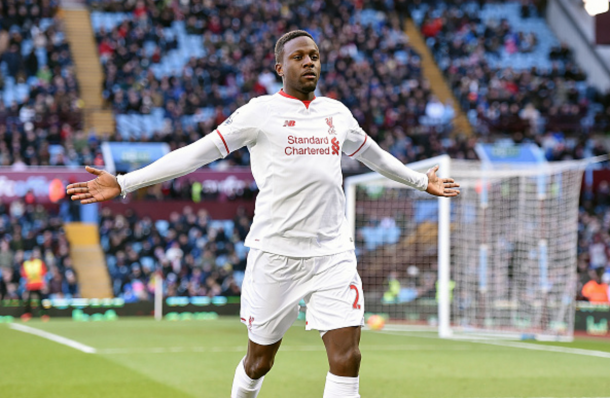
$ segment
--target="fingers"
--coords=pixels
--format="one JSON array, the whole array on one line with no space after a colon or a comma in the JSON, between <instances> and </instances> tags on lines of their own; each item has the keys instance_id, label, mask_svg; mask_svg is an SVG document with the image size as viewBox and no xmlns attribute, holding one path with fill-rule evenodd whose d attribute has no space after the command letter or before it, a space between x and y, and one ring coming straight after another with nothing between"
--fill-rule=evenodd
<instances>
[{"instance_id":1,"label":"fingers","mask_svg":"<svg viewBox=\"0 0 610 398\"><path fill-rule=\"evenodd\" d=\"M455 197L459 195L460 193L460 191L451 189L445 189L443 193L443 196L446 197Z\"/></svg>"},{"instance_id":2,"label":"fingers","mask_svg":"<svg viewBox=\"0 0 610 398\"><path fill-rule=\"evenodd\" d=\"M98 176L102 174L103 171L98 169L93 168L89 166L86 166L86 171L90 173Z\"/></svg>"},{"instance_id":3,"label":"fingers","mask_svg":"<svg viewBox=\"0 0 610 398\"><path fill-rule=\"evenodd\" d=\"M86 194L75 195L71 196L71 200L74 201L75 201L92 198L93 196L89 193L84 193Z\"/></svg>"},{"instance_id":4,"label":"fingers","mask_svg":"<svg viewBox=\"0 0 610 398\"><path fill-rule=\"evenodd\" d=\"M439 165L437 165L432 168L428 170L426 174L433 173L437 173L435 172L439 169Z\"/></svg>"},{"instance_id":5,"label":"fingers","mask_svg":"<svg viewBox=\"0 0 610 398\"><path fill-rule=\"evenodd\" d=\"M453 188L460 187L460 184L456 183L445 183L444 186L444 188Z\"/></svg>"},{"instance_id":6,"label":"fingers","mask_svg":"<svg viewBox=\"0 0 610 398\"><path fill-rule=\"evenodd\" d=\"M88 193L89 191L88 186L87 188L85 184L85 187L74 188L70 188L67 190L67 194L69 195L85 193Z\"/></svg>"},{"instance_id":7,"label":"fingers","mask_svg":"<svg viewBox=\"0 0 610 398\"><path fill-rule=\"evenodd\" d=\"M97 199L96 199L92 197L93 198L83 200L82 199L80 203L83 204L87 204L96 203L97 201Z\"/></svg>"},{"instance_id":8,"label":"fingers","mask_svg":"<svg viewBox=\"0 0 610 398\"><path fill-rule=\"evenodd\" d=\"M87 187L88 185L88 183L86 182L83 182L79 183L70 184L65 188L69 189L83 187Z\"/></svg>"}]
</instances>

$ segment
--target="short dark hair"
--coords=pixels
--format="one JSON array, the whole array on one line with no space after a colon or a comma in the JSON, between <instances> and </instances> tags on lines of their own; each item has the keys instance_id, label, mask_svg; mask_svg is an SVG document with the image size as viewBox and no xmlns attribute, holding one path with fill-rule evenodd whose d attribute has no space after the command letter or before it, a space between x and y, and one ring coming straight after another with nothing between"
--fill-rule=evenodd
<instances>
[{"instance_id":1,"label":"short dark hair","mask_svg":"<svg viewBox=\"0 0 610 398\"><path fill-rule=\"evenodd\" d=\"M304 36L311 39L315 42L313 36L309 33L303 30L294 30L296 31L291 31L281 36L276 43L275 48L275 53L276 63L280 63L283 56L284 48L285 44L290 41L296 38Z\"/></svg>"}]
</instances>

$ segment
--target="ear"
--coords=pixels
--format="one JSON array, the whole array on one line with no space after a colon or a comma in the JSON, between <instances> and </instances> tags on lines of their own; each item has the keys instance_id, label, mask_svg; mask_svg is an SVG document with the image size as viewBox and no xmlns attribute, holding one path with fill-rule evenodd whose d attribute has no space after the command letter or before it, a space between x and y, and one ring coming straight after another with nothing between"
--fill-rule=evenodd
<instances>
[{"instance_id":1,"label":"ear","mask_svg":"<svg viewBox=\"0 0 610 398\"><path fill-rule=\"evenodd\" d=\"M279 63L276 63L275 66L276 73L281 77L283 78L283 65Z\"/></svg>"}]
</instances>

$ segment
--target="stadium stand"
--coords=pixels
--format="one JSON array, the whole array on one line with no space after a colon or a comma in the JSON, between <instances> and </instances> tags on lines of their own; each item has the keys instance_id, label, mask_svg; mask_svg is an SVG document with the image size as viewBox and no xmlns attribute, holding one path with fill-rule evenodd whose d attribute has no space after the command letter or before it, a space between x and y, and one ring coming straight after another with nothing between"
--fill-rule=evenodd
<instances>
[{"instance_id":1,"label":"stadium stand","mask_svg":"<svg viewBox=\"0 0 610 398\"><path fill-rule=\"evenodd\" d=\"M394 10L384 1L279 2L249 3L191 1L187 3L140 0L132 2L89 1L99 55L105 71L104 96L115 113L117 133L103 137L82 130L82 118L78 110L78 90L55 2L36 2L31 6L8 8L0 22L8 47L0 63L3 84L0 110L0 164L21 167L25 165L103 165L101 142L167 142L172 150L199 139L252 97L277 92L281 83L273 72L275 40L288 29L304 28L314 35L325 55L320 93L340 100L350 107L362 126L382 146L405 163L445 153L455 158L475 159L475 142L509 138L517 142L534 141L544 148L549 161L579 158L607 153L603 142L592 135L610 127L610 94L602 95L587 85L568 48L557 41L542 18L541 6L531 1L514 2L416 1L409 9L478 135L474 137L451 136L453 109L436 99L423 75L419 56L404 33L406 11L404 2L394 1ZM163 266L167 277L176 281L168 285L166 293L183 295L212 294L227 292L233 274L219 275L214 283L192 281L191 249L180 246L187 275L169 271L161 257L145 256L137 263L143 243L119 236L134 228L151 228L166 253L175 239L167 239L163 221L149 226L150 219L101 216L103 249L114 252L107 257L115 294L134 300L148 298L152 286L148 278L157 266ZM398 240L392 220L374 220L358 234L366 251ZM170 183L148 188L143 198L153 200L191 199L192 186ZM224 167L249 165L248 151L241 149L222 162ZM581 218L583 227L604 221L604 212L589 209ZM588 253L594 234L581 235L582 253ZM238 260L243 263L243 237L233 243ZM206 221L225 226L225 236L231 230L229 222ZM358 170L358 163L345 162L345 170ZM225 261L216 247L209 252ZM120 251L112 244L121 240ZM220 273L224 264L215 265Z\"/></svg>"},{"instance_id":2,"label":"stadium stand","mask_svg":"<svg viewBox=\"0 0 610 398\"><path fill-rule=\"evenodd\" d=\"M446 104L439 103L432 96L429 83L422 76L419 55L410 47L404 31L404 22L384 2L373 2L375 7L363 8L362 3L342 1L317 3L312 7L305 7L308 2L294 1L289 4L271 3L218 3L194 2L170 6L150 0L120 5L108 1L90 2L93 11L91 17L106 73L105 94L116 113L117 129L121 140L172 141L177 148L211 131L233 111L253 97L278 91L281 83L274 73L273 47L276 39L288 29L304 28L313 34L326 56L323 79L319 85L320 93L340 100L350 107L363 127L386 148L394 147L395 154L406 161L433 155L446 151L459 151L451 139L441 136L451 128L453 110ZM247 165L249 159L243 152L237 152L232 164ZM170 131L179 138L165 138ZM316 12L322 18L311 18Z\"/></svg>"},{"instance_id":3,"label":"stadium stand","mask_svg":"<svg viewBox=\"0 0 610 398\"><path fill-rule=\"evenodd\" d=\"M581 199L581 207L579 215L578 244L578 261L577 265L578 275L578 286L577 290L579 299L586 299L582 294L583 286L593 278L596 270L603 269L602 279L606 284L610 284L610 184L606 181L601 181L595 192L587 192Z\"/></svg>"},{"instance_id":4,"label":"stadium stand","mask_svg":"<svg viewBox=\"0 0 610 398\"><path fill-rule=\"evenodd\" d=\"M426 1L412 8L412 16L421 29L440 66L479 136L496 135L504 136L508 135L518 142L525 140L537 141L544 134L552 133L571 134L585 134L601 131L607 126L607 111L602 102L604 97L586 83L586 76L574 61L570 49L558 41L531 1L483 2L456 1L452 2L435 1L433 9ZM571 141L574 147L578 141L575 136Z\"/></svg>"},{"instance_id":5,"label":"stadium stand","mask_svg":"<svg viewBox=\"0 0 610 398\"><path fill-rule=\"evenodd\" d=\"M26 195L26 199L13 201L10 205L0 204L0 300L17 300L21 298L25 290L24 281L20 274L20 268L24 260L28 260L34 248L40 249L43 261L48 269L45 294L50 298L68 298L79 297L79 288L75 272L69 254L69 245L63 230L63 221L70 218L67 206L61 206L59 212L48 211L41 205L36 205Z\"/></svg>"},{"instance_id":6,"label":"stadium stand","mask_svg":"<svg viewBox=\"0 0 610 398\"><path fill-rule=\"evenodd\" d=\"M600 98L586 84L568 49L555 39L533 2L491 4L465 3L471 14L456 10L462 2L434 2L436 14L427 12L427 3L411 10L436 57L478 134L478 138L455 138L443 134L451 129L452 110L431 95L429 83L422 77L420 61L404 34L404 10L395 17L386 17L377 11L389 11L383 2L354 3L338 1L293 13L303 2L259 4L222 2L211 7L205 1L170 5L152 1L124 2L90 1L99 53L106 72L105 95L115 112L118 132L112 139L118 141L166 141L174 149L194 141L223 121L232 111L252 97L277 91L280 82L272 72L274 63L272 51L274 41L284 30L303 27L315 36L327 57L320 91L347 104L363 126L383 147L405 162L445 153L457 158L477 158L473 148L477 141L491 134L505 136L510 133L515 141L533 140L544 148L550 161L606 153L601 141L588 138L578 139L568 133L588 131L605 123L595 112L601 108L591 100ZM364 247L370 250L399 238L380 221L359 231ZM189 198L190 188L184 185L178 190L166 183L159 196L159 188L148 189L147 197ZM246 151L232 155L228 165L247 165L249 160ZM537 101L527 99L527 78L539 86ZM457 29L461 45L450 45L449 29ZM543 100L559 96L566 99L560 106ZM474 81L480 81L475 90L482 95L473 98L470 94ZM312 11L322 13L320 20L309 19ZM467 67L480 61L485 65L479 69ZM480 17L471 16L480 9ZM442 19L447 25L437 26Z\"/></svg>"},{"instance_id":7,"label":"stadium stand","mask_svg":"<svg viewBox=\"0 0 610 398\"><path fill-rule=\"evenodd\" d=\"M570 49L555 38L543 17L543 3L526 0L501 2L438 1L420 2L411 8L411 15L419 26L462 107L466 111L479 139L498 139L509 136L515 142L533 141L542 147L548 160L556 161L608 154L603 138L595 135L609 131L610 93L602 94L587 84L585 75L575 62ZM608 263L607 207L608 186L602 182L600 190L593 195L596 207L583 203L579 227L579 293L592 276L591 271L601 267L605 267L607 280L610 279L610 267Z\"/></svg>"},{"instance_id":8,"label":"stadium stand","mask_svg":"<svg viewBox=\"0 0 610 398\"><path fill-rule=\"evenodd\" d=\"M78 89L69 48L62 30L61 20L57 15L58 1L28 1L0 2L0 165L36 165L93 163L95 152L74 146L74 136L82 126Z\"/></svg>"},{"instance_id":9,"label":"stadium stand","mask_svg":"<svg viewBox=\"0 0 610 398\"><path fill-rule=\"evenodd\" d=\"M168 220L160 220L154 221L147 217L140 217L130 211L123 215L115 214L108 208L104 208L100 215L100 229L101 241L106 257L109 272L111 276L115 296L124 298L128 302L151 299L154 291L154 279L151 278L156 270L162 270L165 279L164 292L165 296L239 296L245 268L247 251L243 244L250 227L251 218L241 210L233 220L213 220L205 210L201 210L196 213L189 207L185 207L182 214L173 213Z\"/></svg>"}]
</instances>

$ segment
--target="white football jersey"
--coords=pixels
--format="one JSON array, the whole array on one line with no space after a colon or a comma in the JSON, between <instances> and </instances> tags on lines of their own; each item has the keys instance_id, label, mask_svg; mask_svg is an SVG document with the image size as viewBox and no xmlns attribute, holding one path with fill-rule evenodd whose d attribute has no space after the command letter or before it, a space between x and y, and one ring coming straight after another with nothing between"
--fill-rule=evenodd
<instances>
[{"instance_id":1,"label":"white football jersey","mask_svg":"<svg viewBox=\"0 0 610 398\"><path fill-rule=\"evenodd\" d=\"M249 148L252 173L260 191L257 197L253 224L245 242L246 246L268 252L291 257L314 257L339 253L355 248L345 218L345 198L342 186L341 151L356 158L367 148L371 140L361 128L349 110L340 102L329 98L318 97L311 101L302 101L281 91L276 94L256 98L234 112L211 136L224 158L233 151L245 146Z\"/></svg>"}]
</instances>

